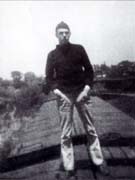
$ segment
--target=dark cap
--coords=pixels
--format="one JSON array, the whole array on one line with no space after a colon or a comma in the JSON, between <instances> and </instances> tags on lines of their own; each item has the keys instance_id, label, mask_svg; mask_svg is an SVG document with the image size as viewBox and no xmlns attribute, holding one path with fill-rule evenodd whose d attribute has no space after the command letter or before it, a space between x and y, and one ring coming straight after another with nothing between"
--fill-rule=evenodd
<instances>
[{"instance_id":1,"label":"dark cap","mask_svg":"<svg viewBox=\"0 0 135 180\"><path fill-rule=\"evenodd\" d=\"M67 29L70 30L69 26L64 22L63 21L59 23L56 27L56 31L61 28Z\"/></svg>"}]
</instances>

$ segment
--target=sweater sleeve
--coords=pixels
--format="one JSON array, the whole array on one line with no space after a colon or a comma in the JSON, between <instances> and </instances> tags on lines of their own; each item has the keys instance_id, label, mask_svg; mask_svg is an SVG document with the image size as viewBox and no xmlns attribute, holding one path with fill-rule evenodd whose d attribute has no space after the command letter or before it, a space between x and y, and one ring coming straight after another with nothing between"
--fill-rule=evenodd
<instances>
[{"instance_id":1,"label":"sweater sleeve","mask_svg":"<svg viewBox=\"0 0 135 180\"><path fill-rule=\"evenodd\" d=\"M84 69L85 79L85 84L89 85L91 88L93 85L94 73L93 68L91 64L88 56L84 48L81 46L82 58L82 65Z\"/></svg>"},{"instance_id":2,"label":"sweater sleeve","mask_svg":"<svg viewBox=\"0 0 135 180\"><path fill-rule=\"evenodd\" d=\"M45 90L44 91L47 95L52 89L56 88L57 84L56 86L56 80L55 82L56 77L55 76L55 69L53 59L52 53L49 53L47 59L47 61L45 69L46 82L45 83Z\"/></svg>"}]
</instances>

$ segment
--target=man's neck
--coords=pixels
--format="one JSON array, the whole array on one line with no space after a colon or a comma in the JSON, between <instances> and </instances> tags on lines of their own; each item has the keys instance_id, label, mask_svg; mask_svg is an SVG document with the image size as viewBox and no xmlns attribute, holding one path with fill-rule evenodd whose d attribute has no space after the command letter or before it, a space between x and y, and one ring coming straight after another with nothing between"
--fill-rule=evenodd
<instances>
[{"instance_id":1,"label":"man's neck","mask_svg":"<svg viewBox=\"0 0 135 180\"><path fill-rule=\"evenodd\" d=\"M67 46L71 43L67 42L65 43L59 43L59 46Z\"/></svg>"},{"instance_id":2,"label":"man's neck","mask_svg":"<svg viewBox=\"0 0 135 180\"><path fill-rule=\"evenodd\" d=\"M57 48L65 54L69 51L70 47L70 43L68 42L69 43L59 44L58 43Z\"/></svg>"}]
</instances>

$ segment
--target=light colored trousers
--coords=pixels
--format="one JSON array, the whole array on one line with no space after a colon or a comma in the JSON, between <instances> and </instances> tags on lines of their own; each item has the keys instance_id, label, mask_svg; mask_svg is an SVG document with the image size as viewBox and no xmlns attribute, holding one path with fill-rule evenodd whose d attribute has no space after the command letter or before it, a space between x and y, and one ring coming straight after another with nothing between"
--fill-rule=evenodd
<instances>
[{"instance_id":1,"label":"light colored trousers","mask_svg":"<svg viewBox=\"0 0 135 180\"><path fill-rule=\"evenodd\" d=\"M99 165L103 163L103 157L99 141L95 128L92 121L93 121L91 114L89 113L87 105L85 101L77 103L76 100L78 94L66 94L70 101L70 103L65 100L62 98L58 97L58 104L60 116L60 123L62 132L61 133L61 154L65 170L73 170L74 168L74 153L72 141L71 136L72 136L73 118L73 114L74 106L75 106L78 112L80 118L83 124L87 135L88 141L88 152L91 158L91 159L95 165Z\"/></svg>"}]
</instances>

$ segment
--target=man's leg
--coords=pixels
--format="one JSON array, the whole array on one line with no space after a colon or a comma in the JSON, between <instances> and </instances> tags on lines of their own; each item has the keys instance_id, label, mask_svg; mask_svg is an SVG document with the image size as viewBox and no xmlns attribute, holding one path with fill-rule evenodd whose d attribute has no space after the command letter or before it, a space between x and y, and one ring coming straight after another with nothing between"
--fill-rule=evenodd
<instances>
[{"instance_id":1,"label":"man's leg","mask_svg":"<svg viewBox=\"0 0 135 180\"><path fill-rule=\"evenodd\" d=\"M83 102L79 103L76 103L76 107L78 111L80 118L82 121L87 134L88 140L88 151L92 161L95 165L101 165L103 162L103 157L100 144L99 139L96 132L95 128L93 124L93 120L91 115L88 110L87 104L86 104Z\"/></svg>"},{"instance_id":2,"label":"man's leg","mask_svg":"<svg viewBox=\"0 0 135 180\"><path fill-rule=\"evenodd\" d=\"M71 136L72 132L73 118L73 104L71 103L66 102L64 99L59 99L59 107L60 119L60 123L62 132L61 133L61 154L63 162L64 168L67 172L68 171L74 170L74 154L72 141Z\"/></svg>"}]
</instances>

